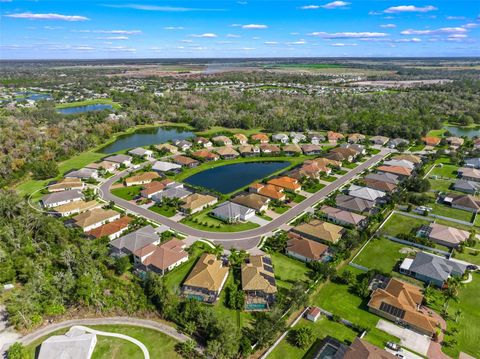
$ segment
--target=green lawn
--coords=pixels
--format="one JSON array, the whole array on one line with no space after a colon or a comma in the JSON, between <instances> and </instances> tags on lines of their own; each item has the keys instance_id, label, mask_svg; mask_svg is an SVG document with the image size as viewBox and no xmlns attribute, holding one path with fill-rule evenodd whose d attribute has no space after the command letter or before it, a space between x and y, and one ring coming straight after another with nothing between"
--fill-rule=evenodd
<instances>
[{"instance_id":1,"label":"green lawn","mask_svg":"<svg viewBox=\"0 0 480 359\"><path fill-rule=\"evenodd\" d=\"M132 199L140 194L142 187L140 186L131 186L129 187L123 187L112 189L111 192L114 195L125 200L132 200Z\"/></svg>"},{"instance_id":2,"label":"green lawn","mask_svg":"<svg viewBox=\"0 0 480 359\"><path fill-rule=\"evenodd\" d=\"M341 166L349 169L353 169L356 168L358 164L356 163L346 163ZM340 172L339 174L341 174Z\"/></svg>"},{"instance_id":3,"label":"green lawn","mask_svg":"<svg viewBox=\"0 0 480 359\"><path fill-rule=\"evenodd\" d=\"M190 218L185 218L180 222L191 227L212 232L237 232L244 231L258 227L260 226L256 223L250 222L242 222L229 224L222 221L218 219L212 217L208 214L212 209L208 209L206 210L195 214Z\"/></svg>"},{"instance_id":4,"label":"green lawn","mask_svg":"<svg viewBox=\"0 0 480 359\"><path fill-rule=\"evenodd\" d=\"M430 130L427 134L428 137L442 137L443 135L446 131L446 129L439 129L435 130Z\"/></svg>"},{"instance_id":5,"label":"green lawn","mask_svg":"<svg viewBox=\"0 0 480 359\"><path fill-rule=\"evenodd\" d=\"M302 318L294 328L295 330L303 327L307 327L311 328L315 338L317 340L313 342L310 348L302 349L290 344L287 338L283 339L267 358L270 359L292 359L311 358L321 340L327 336L333 337L341 341L351 342L357 336L356 332L342 324L329 320L323 316L315 323Z\"/></svg>"},{"instance_id":6,"label":"green lawn","mask_svg":"<svg viewBox=\"0 0 480 359\"><path fill-rule=\"evenodd\" d=\"M380 230L380 233L387 235L393 236L395 237L402 233L407 234L416 229L422 225L427 225L432 222L426 220L414 218L396 213L394 213L390 218L384 225Z\"/></svg>"},{"instance_id":7,"label":"green lawn","mask_svg":"<svg viewBox=\"0 0 480 359\"><path fill-rule=\"evenodd\" d=\"M57 104L55 107L58 109L74 107L81 106L85 106L95 104L108 104L112 105L114 109L120 109L121 105L115 102L110 98L104 98L100 99L96 99L80 101L74 102Z\"/></svg>"},{"instance_id":8,"label":"green lawn","mask_svg":"<svg viewBox=\"0 0 480 359\"><path fill-rule=\"evenodd\" d=\"M269 207L272 210L276 213L281 214L282 214L289 210L291 208L287 206L276 206L272 204L270 204Z\"/></svg>"},{"instance_id":9,"label":"green lawn","mask_svg":"<svg viewBox=\"0 0 480 359\"><path fill-rule=\"evenodd\" d=\"M405 258L406 254L400 253L400 250L408 246L388 240L389 239L381 238L377 239L374 237L355 259L354 263L364 266L371 269L376 269L388 274L394 269L395 265Z\"/></svg>"},{"instance_id":10,"label":"green lawn","mask_svg":"<svg viewBox=\"0 0 480 359\"><path fill-rule=\"evenodd\" d=\"M174 207L164 205L160 206L158 205L156 205L149 207L149 211L150 210L161 215L166 217L170 217L174 216L177 212L176 208Z\"/></svg>"},{"instance_id":11,"label":"green lawn","mask_svg":"<svg viewBox=\"0 0 480 359\"><path fill-rule=\"evenodd\" d=\"M292 201L296 203L299 203L306 199L306 197L302 195L299 194L287 193L287 197Z\"/></svg>"},{"instance_id":12,"label":"green lawn","mask_svg":"<svg viewBox=\"0 0 480 359\"><path fill-rule=\"evenodd\" d=\"M449 164L445 164L444 163L442 167L437 166L439 165L437 164L434 169L430 172L429 176L438 176L444 178L456 178L457 174L458 166L453 165Z\"/></svg>"},{"instance_id":13,"label":"green lawn","mask_svg":"<svg viewBox=\"0 0 480 359\"><path fill-rule=\"evenodd\" d=\"M433 208L431 213L442 216L455 219L460 220L467 222L471 222L474 215L470 212L458 209L453 208L447 205L442 204L438 203L433 203L428 205Z\"/></svg>"},{"instance_id":14,"label":"green lawn","mask_svg":"<svg viewBox=\"0 0 480 359\"><path fill-rule=\"evenodd\" d=\"M156 330L126 325L98 325L89 327L97 330L124 334L139 340L146 346L149 351L151 358L167 359L174 358L182 358L175 351L174 347L178 342L174 339ZM143 359L143 352L134 344L122 339L102 336L99 335L95 349L91 359ZM35 358L35 350L40 344L50 336L64 334L69 329L63 329L40 339L28 346L29 358Z\"/></svg>"},{"instance_id":15,"label":"green lawn","mask_svg":"<svg viewBox=\"0 0 480 359\"><path fill-rule=\"evenodd\" d=\"M278 286L285 288L289 288L296 282L302 281L304 282L308 280L307 274L309 270L303 262L296 260L285 255L280 253L271 253L272 261L274 268L276 281Z\"/></svg>"},{"instance_id":16,"label":"green lawn","mask_svg":"<svg viewBox=\"0 0 480 359\"><path fill-rule=\"evenodd\" d=\"M453 180L433 179L429 179L430 184L431 186L431 190L445 192L451 192L450 187L453 183L454 182Z\"/></svg>"},{"instance_id":17,"label":"green lawn","mask_svg":"<svg viewBox=\"0 0 480 359\"><path fill-rule=\"evenodd\" d=\"M423 144L418 144L420 145L415 145L410 147L409 150L409 151L414 152L423 150L425 147L425 145Z\"/></svg>"},{"instance_id":18,"label":"green lawn","mask_svg":"<svg viewBox=\"0 0 480 359\"><path fill-rule=\"evenodd\" d=\"M338 178L334 176L322 176L321 179L322 180L329 182L332 182L336 180Z\"/></svg>"},{"instance_id":19,"label":"green lawn","mask_svg":"<svg viewBox=\"0 0 480 359\"><path fill-rule=\"evenodd\" d=\"M454 257L454 258L466 261L470 263L475 264L480 266L480 251L471 249L465 248L463 253L455 252Z\"/></svg>"},{"instance_id":20,"label":"green lawn","mask_svg":"<svg viewBox=\"0 0 480 359\"><path fill-rule=\"evenodd\" d=\"M304 186L302 186L302 188L305 192L312 193L318 192L320 190L325 187L325 185L321 183L316 183L315 185L306 187Z\"/></svg>"}]
</instances>

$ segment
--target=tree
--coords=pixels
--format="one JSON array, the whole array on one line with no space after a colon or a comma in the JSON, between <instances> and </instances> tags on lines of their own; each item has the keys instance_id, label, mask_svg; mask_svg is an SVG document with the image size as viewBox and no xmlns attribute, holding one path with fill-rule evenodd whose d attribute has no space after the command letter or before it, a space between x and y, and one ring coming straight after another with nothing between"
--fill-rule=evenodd
<instances>
[{"instance_id":1,"label":"tree","mask_svg":"<svg viewBox=\"0 0 480 359\"><path fill-rule=\"evenodd\" d=\"M226 292L225 304L228 308L232 309L239 310L243 309L244 305L244 296L243 291L239 290L238 285L237 283L231 283L225 288Z\"/></svg>"},{"instance_id":2,"label":"tree","mask_svg":"<svg viewBox=\"0 0 480 359\"><path fill-rule=\"evenodd\" d=\"M368 277L364 277L361 279L356 281L352 288L355 294L356 294L362 298L366 298L368 297L370 293L369 286L369 281Z\"/></svg>"},{"instance_id":3,"label":"tree","mask_svg":"<svg viewBox=\"0 0 480 359\"><path fill-rule=\"evenodd\" d=\"M293 345L298 347L304 349L308 348L312 342L314 338L314 335L311 328L309 327L302 327L298 329L294 329L290 330L288 339Z\"/></svg>"},{"instance_id":4,"label":"tree","mask_svg":"<svg viewBox=\"0 0 480 359\"><path fill-rule=\"evenodd\" d=\"M53 160L48 160L50 161L41 161L35 162L32 166L32 170L33 178L37 180L43 180L56 177L59 173L57 162Z\"/></svg>"},{"instance_id":5,"label":"tree","mask_svg":"<svg viewBox=\"0 0 480 359\"><path fill-rule=\"evenodd\" d=\"M117 275L121 275L128 271L129 270L131 266L130 259L128 256L123 256L115 259L115 271Z\"/></svg>"},{"instance_id":6,"label":"tree","mask_svg":"<svg viewBox=\"0 0 480 359\"><path fill-rule=\"evenodd\" d=\"M183 356L184 357L190 359L197 358L198 356L196 350L196 345L195 341L191 340L186 340L188 341L178 343L175 348L177 352Z\"/></svg>"},{"instance_id":7,"label":"tree","mask_svg":"<svg viewBox=\"0 0 480 359\"><path fill-rule=\"evenodd\" d=\"M9 348L7 352L7 358L10 359L29 359L29 355L27 350L26 349L21 343L17 342L12 345Z\"/></svg>"}]
</instances>

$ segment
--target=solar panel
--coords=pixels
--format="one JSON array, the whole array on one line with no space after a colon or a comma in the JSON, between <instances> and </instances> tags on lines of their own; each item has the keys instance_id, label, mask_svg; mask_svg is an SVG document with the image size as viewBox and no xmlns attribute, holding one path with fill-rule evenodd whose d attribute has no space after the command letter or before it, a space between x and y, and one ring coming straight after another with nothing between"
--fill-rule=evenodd
<instances>
[{"instance_id":1,"label":"solar panel","mask_svg":"<svg viewBox=\"0 0 480 359\"><path fill-rule=\"evenodd\" d=\"M276 286L276 283L275 278L264 273L260 273L271 285Z\"/></svg>"},{"instance_id":2,"label":"solar panel","mask_svg":"<svg viewBox=\"0 0 480 359\"><path fill-rule=\"evenodd\" d=\"M387 313L397 318L399 318L403 319L405 315L405 310L403 310L394 306L391 305L384 302L382 302L379 309L382 311Z\"/></svg>"},{"instance_id":3,"label":"solar panel","mask_svg":"<svg viewBox=\"0 0 480 359\"><path fill-rule=\"evenodd\" d=\"M274 273L273 268L274 267L264 264L264 269L269 272L272 273Z\"/></svg>"},{"instance_id":4,"label":"solar panel","mask_svg":"<svg viewBox=\"0 0 480 359\"><path fill-rule=\"evenodd\" d=\"M265 264L272 265L271 259L268 257L264 257L266 256L262 257L262 259Z\"/></svg>"}]
</instances>

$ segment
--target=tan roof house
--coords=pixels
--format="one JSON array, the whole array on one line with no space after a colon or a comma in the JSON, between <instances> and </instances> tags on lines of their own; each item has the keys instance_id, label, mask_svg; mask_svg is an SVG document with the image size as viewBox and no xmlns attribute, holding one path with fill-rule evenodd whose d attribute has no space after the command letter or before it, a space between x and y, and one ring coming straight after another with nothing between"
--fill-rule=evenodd
<instances>
[{"instance_id":1,"label":"tan roof house","mask_svg":"<svg viewBox=\"0 0 480 359\"><path fill-rule=\"evenodd\" d=\"M362 134L358 133L354 133L349 135L348 136L348 142L351 143L357 143L365 140L366 136Z\"/></svg>"},{"instance_id":2,"label":"tan roof house","mask_svg":"<svg viewBox=\"0 0 480 359\"><path fill-rule=\"evenodd\" d=\"M337 132L332 131L328 131L327 134L327 138L330 143L335 143L340 140L344 139L346 137L342 134Z\"/></svg>"},{"instance_id":3,"label":"tan roof house","mask_svg":"<svg viewBox=\"0 0 480 359\"><path fill-rule=\"evenodd\" d=\"M215 197L210 195L205 195L197 193L194 193L182 200L183 202L180 207L181 211L183 212L192 214L200 211L209 206L216 204L219 200Z\"/></svg>"},{"instance_id":4,"label":"tan roof house","mask_svg":"<svg viewBox=\"0 0 480 359\"><path fill-rule=\"evenodd\" d=\"M318 145L314 144L305 144L300 147L305 155L314 155L319 154L322 152L322 148Z\"/></svg>"},{"instance_id":5,"label":"tan roof house","mask_svg":"<svg viewBox=\"0 0 480 359\"><path fill-rule=\"evenodd\" d=\"M102 169L107 172L112 173L117 170L120 166L120 164L118 163L108 161L104 160L105 161L91 163L85 167L87 168L99 170Z\"/></svg>"},{"instance_id":6,"label":"tan roof house","mask_svg":"<svg viewBox=\"0 0 480 359\"><path fill-rule=\"evenodd\" d=\"M356 213L324 205L321 208L321 212L323 212L326 218L331 221L341 225L349 225L353 226L357 228L362 228L366 226L367 222L367 217Z\"/></svg>"},{"instance_id":7,"label":"tan roof house","mask_svg":"<svg viewBox=\"0 0 480 359\"><path fill-rule=\"evenodd\" d=\"M217 300L228 276L228 268L224 265L222 260L217 259L215 255L206 253L204 253L198 260L197 262L182 285L182 294L188 298L193 298L205 302L212 303Z\"/></svg>"},{"instance_id":8,"label":"tan roof house","mask_svg":"<svg viewBox=\"0 0 480 359\"><path fill-rule=\"evenodd\" d=\"M459 175L462 179L471 181L480 182L480 170L478 169L467 167L462 167L457 170L457 171Z\"/></svg>"},{"instance_id":9,"label":"tan roof house","mask_svg":"<svg viewBox=\"0 0 480 359\"><path fill-rule=\"evenodd\" d=\"M271 199L274 200L285 201L286 197L285 193L283 193L283 189L279 187L267 184L266 185L261 183L253 183L249 188L249 192L256 193Z\"/></svg>"},{"instance_id":10,"label":"tan roof house","mask_svg":"<svg viewBox=\"0 0 480 359\"><path fill-rule=\"evenodd\" d=\"M396 155L392 157L392 159L397 160L406 160L411 162L415 164L419 164L423 162L422 161L421 157L415 155L409 154L403 154L399 155Z\"/></svg>"},{"instance_id":11,"label":"tan roof house","mask_svg":"<svg viewBox=\"0 0 480 359\"><path fill-rule=\"evenodd\" d=\"M220 158L218 154L216 154L204 149L205 150L200 150L192 153L192 156L196 158L200 159L207 162L210 161L215 161L219 159Z\"/></svg>"},{"instance_id":12,"label":"tan roof house","mask_svg":"<svg viewBox=\"0 0 480 359\"><path fill-rule=\"evenodd\" d=\"M357 337L356 337L352 344L348 348L345 353L342 359L400 359L397 356L366 341Z\"/></svg>"},{"instance_id":13,"label":"tan roof house","mask_svg":"<svg viewBox=\"0 0 480 359\"><path fill-rule=\"evenodd\" d=\"M431 223L429 229L428 238L436 243L449 247L457 247L466 240L467 240L470 234L469 232L452 227L439 224L435 223Z\"/></svg>"},{"instance_id":14,"label":"tan roof house","mask_svg":"<svg viewBox=\"0 0 480 359\"><path fill-rule=\"evenodd\" d=\"M412 172L412 170L404 167L396 166L390 166L382 165L377 168L377 171L382 172L391 173L399 176L403 176L407 177L411 176Z\"/></svg>"},{"instance_id":15,"label":"tan roof house","mask_svg":"<svg viewBox=\"0 0 480 359\"><path fill-rule=\"evenodd\" d=\"M180 155L173 157L172 160L175 163L182 166L183 167L192 168L197 166L200 164L199 161L196 160L185 156Z\"/></svg>"},{"instance_id":16,"label":"tan roof house","mask_svg":"<svg viewBox=\"0 0 480 359\"><path fill-rule=\"evenodd\" d=\"M266 211L267 210L270 199L264 196L254 193L249 193L247 194L239 195L231 199L232 202L251 208L258 212Z\"/></svg>"},{"instance_id":17,"label":"tan roof house","mask_svg":"<svg viewBox=\"0 0 480 359\"><path fill-rule=\"evenodd\" d=\"M163 151L168 152L172 154L175 154L179 152L177 147L169 143L164 143L162 144L156 145L155 148L160 151Z\"/></svg>"},{"instance_id":18,"label":"tan roof house","mask_svg":"<svg viewBox=\"0 0 480 359\"><path fill-rule=\"evenodd\" d=\"M83 189L85 185L80 178L66 178L48 186L48 191L51 192L59 192L69 190L81 190Z\"/></svg>"},{"instance_id":19,"label":"tan roof house","mask_svg":"<svg viewBox=\"0 0 480 359\"><path fill-rule=\"evenodd\" d=\"M269 136L265 134L261 133L259 133L251 136L251 139L256 142L263 144L265 144L269 142Z\"/></svg>"},{"instance_id":20,"label":"tan roof house","mask_svg":"<svg viewBox=\"0 0 480 359\"><path fill-rule=\"evenodd\" d=\"M232 144L232 140L229 138L223 135L218 136L214 137L213 136L212 140L216 145L223 146L231 146Z\"/></svg>"},{"instance_id":21,"label":"tan roof house","mask_svg":"<svg viewBox=\"0 0 480 359\"><path fill-rule=\"evenodd\" d=\"M94 200L88 201L81 200L72 202L59 206L53 208L53 211L57 213L61 216L64 217L80 213L96 208L101 208L102 204Z\"/></svg>"},{"instance_id":22,"label":"tan roof house","mask_svg":"<svg viewBox=\"0 0 480 359\"><path fill-rule=\"evenodd\" d=\"M125 179L125 184L128 188L128 186L141 185L147 184L151 182L155 179L160 178L159 174L156 172L151 171L153 172L144 172L137 175L132 176Z\"/></svg>"},{"instance_id":23,"label":"tan roof house","mask_svg":"<svg viewBox=\"0 0 480 359\"><path fill-rule=\"evenodd\" d=\"M234 134L234 139L238 144L242 145L246 145L248 143L248 139L244 134L238 133L240 134Z\"/></svg>"},{"instance_id":24,"label":"tan roof house","mask_svg":"<svg viewBox=\"0 0 480 359\"><path fill-rule=\"evenodd\" d=\"M187 261L189 257L187 252L184 250L186 246L184 242L177 239L172 239L159 245L150 244L145 247L138 249L134 254L134 259L140 269L147 271L153 271L162 276L176 267Z\"/></svg>"},{"instance_id":25,"label":"tan roof house","mask_svg":"<svg viewBox=\"0 0 480 359\"><path fill-rule=\"evenodd\" d=\"M466 194L461 194L461 195L450 193L452 194L447 194L444 198L444 202L450 204L450 207L474 213L478 213L480 209L480 199L479 197Z\"/></svg>"},{"instance_id":26,"label":"tan roof house","mask_svg":"<svg viewBox=\"0 0 480 359\"><path fill-rule=\"evenodd\" d=\"M127 216L124 216L112 222L107 223L101 226L87 232L86 234L91 237L96 238L107 237L111 240L115 239L121 236L128 228L130 224L133 219Z\"/></svg>"},{"instance_id":27,"label":"tan roof house","mask_svg":"<svg viewBox=\"0 0 480 359\"><path fill-rule=\"evenodd\" d=\"M238 147L238 152L244 157L251 157L256 156L260 154L260 149L258 146L250 145L242 145Z\"/></svg>"},{"instance_id":28,"label":"tan roof house","mask_svg":"<svg viewBox=\"0 0 480 359\"><path fill-rule=\"evenodd\" d=\"M274 303L277 290L273 267L270 257L267 255L256 255L248 257L241 267L241 273L242 289L245 294L245 310L267 310Z\"/></svg>"},{"instance_id":29,"label":"tan roof house","mask_svg":"<svg viewBox=\"0 0 480 359\"><path fill-rule=\"evenodd\" d=\"M91 230L101 226L104 224L111 222L120 218L120 213L110 209L106 210L100 208L96 208L82 213L72 218L75 225L83 229L84 232L87 232Z\"/></svg>"},{"instance_id":30,"label":"tan roof house","mask_svg":"<svg viewBox=\"0 0 480 359\"><path fill-rule=\"evenodd\" d=\"M330 223L316 219L312 219L309 223L304 223L297 226L291 229L291 232L305 238L320 242L332 243L334 244L338 242L341 238L345 230L343 227Z\"/></svg>"},{"instance_id":31,"label":"tan roof house","mask_svg":"<svg viewBox=\"0 0 480 359\"><path fill-rule=\"evenodd\" d=\"M280 153L281 151L280 147L276 145L272 144L260 144L260 151L265 154L271 154L275 155Z\"/></svg>"},{"instance_id":32,"label":"tan roof house","mask_svg":"<svg viewBox=\"0 0 480 359\"><path fill-rule=\"evenodd\" d=\"M311 240L303 238L297 238L296 239L294 235L293 238L288 240L287 243L286 254L304 262L318 261L322 259L325 254L328 250L328 246L318 242Z\"/></svg>"},{"instance_id":33,"label":"tan roof house","mask_svg":"<svg viewBox=\"0 0 480 359\"><path fill-rule=\"evenodd\" d=\"M234 159L238 157L239 155L239 154L236 150L231 147L223 147L216 150L216 152L224 159Z\"/></svg>"},{"instance_id":34,"label":"tan roof house","mask_svg":"<svg viewBox=\"0 0 480 359\"><path fill-rule=\"evenodd\" d=\"M385 136L381 136L377 135L379 136L374 136L370 138L370 141L373 143L377 145L382 145L382 146L388 143L390 139L388 139L390 138Z\"/></svg>"},{"instance_id":35,"label":"tan roof house","mask_svg":"<svg viewBox=\"0 0 480 359\"><path fill-rule=\"evenodd\" d=\"M285 154L290 156L293 155L301 154L302 152L302 151L301 147L297 144L288 144L283 147L283 149L282 149Z\"/></svg>"}]
</instances>

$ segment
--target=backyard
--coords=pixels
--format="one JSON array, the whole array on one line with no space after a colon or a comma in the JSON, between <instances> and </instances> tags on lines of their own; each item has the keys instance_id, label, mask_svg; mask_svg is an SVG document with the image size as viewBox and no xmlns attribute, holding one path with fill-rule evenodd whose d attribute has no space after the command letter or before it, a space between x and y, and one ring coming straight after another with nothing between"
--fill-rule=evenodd
<instances>
[{"instance_id":1,"label":"backyard","mask_svg":"<svg viewBox=\"0 0 480 359\"><path fill-rule=\"evenodd\" d=\"M171 217L175 215L176 213L177 212L175 207L167 205L160 205L156 204L152 206L148 209L163 216L167 217Z\"/></svg>"},{"instance_id":2,"label":"backyard","mask_svg":"<svg viewBox=\"0 0 480 359\"><path fill-rule=\"evenodd\" d=\"M223 221L216 218L211 217L209 213L212 209L207 209L184 219L180 222L194 228L204 230L212 232L238 232L253 229L259 226L259 224L251 222L247 222L227 223Z\"/></svg>"},{"instance_id":3,"label":"backyard","mask_svg":"<svg viewBox=\"0 0 480 359\"><path fill-rule=\"evenodd\" d=\"M306 282L308 279L308 275L309 270L303 262L296 260L285 255L280 253L275 252L270 254L274 268L276 281L279 287L288 288L292 287L294 283L301 281Z\"/></svg>"},{"instance_id":4,"label":"backyard","mask_svg":"<svg viewBox=\"0 0 480 359\"><path fill-rule=\"evenodd\" d=\"M380 233L396 237L400 234L407 234L423 225L427 225L431 222L426 219L415 218L398 213L394 213L388 220L380 230Z\"/></svg>"},{"instance_id":5,"label":"backyard","mask_svg":"<svg viewBox=\"0 0 480 359\"><path fill-rule=\"evenodd\" d=\"M470 212L454 208L444 204L438 203L429 203L428 206L432 208L432 213L436 215L455 219L467 222L471 222L472 220L473 214Z\"/></svg>"},{"instance_id":6,"label":"backyard","mask_svg":"<svg viewBox=\"0 0 480 359\"><path fill-rule=\"evenodd\" d=\"M364 248L353 261L356 264L372 269L376 269L385 273L390 273L399 262L404 259L407 255L406 253L401 253L402 249L406 252L405 249L409 250L413 250L413 248L384 238L373 238Z\"/></svg>"},{"instance_id":7,"label":"backyard","mask_svg":"<svg viewBox=\"0 0 480 359\"><path fill-rule=\"evenodd\" d=\"M430 172L429 176L437 176L441 178L456 178L457 176L457 171L458 167L454 165L448 164L442 164L441 168L439 165L441 164L437 164L434 169Z\"/></svg>"}]
</instances>

